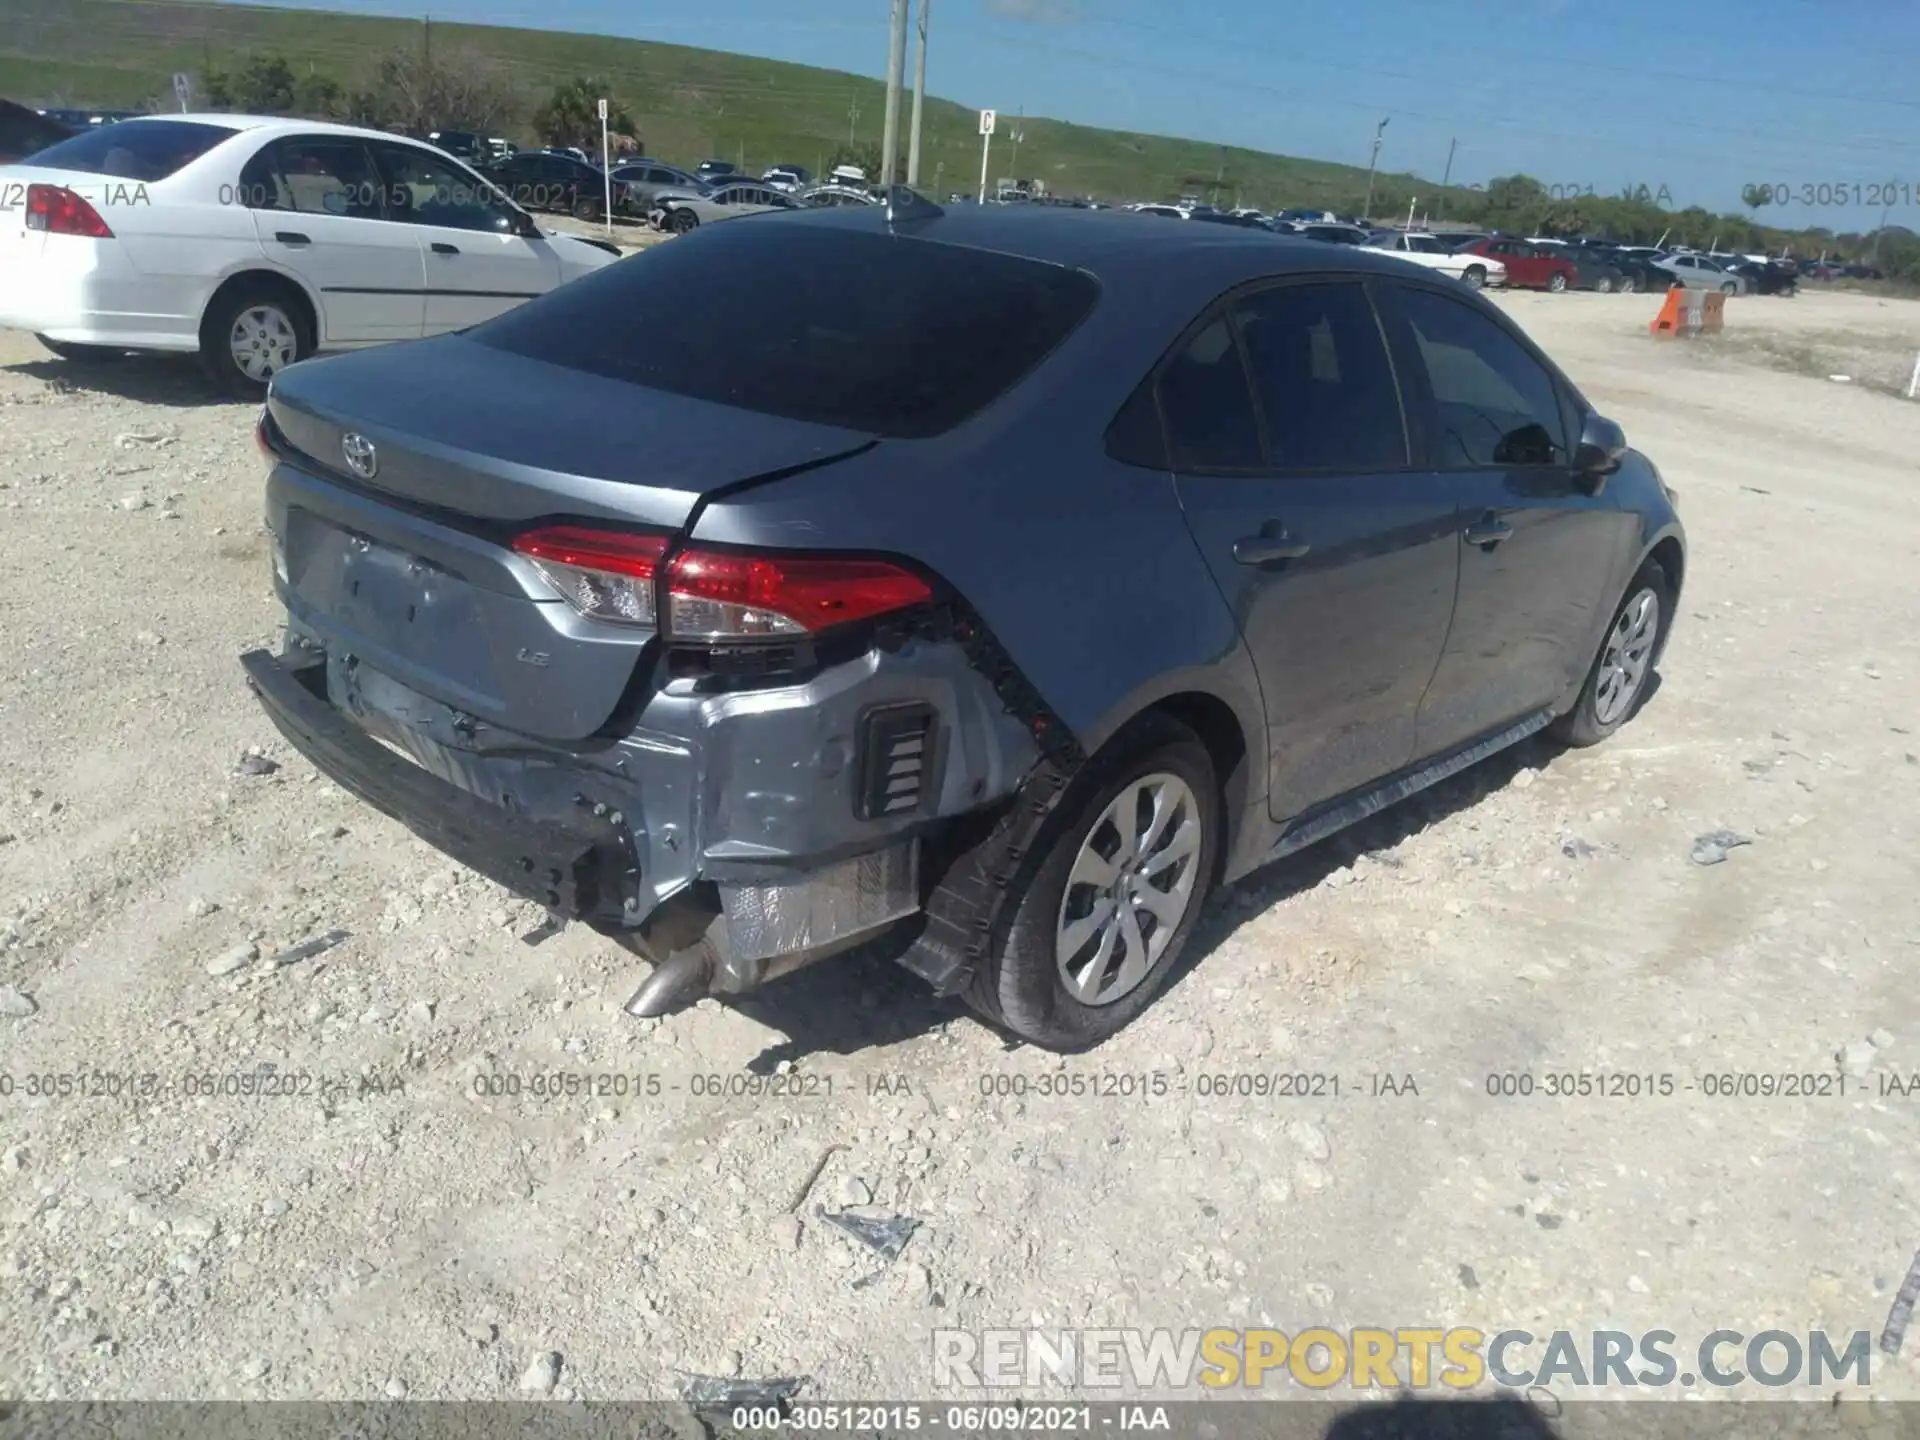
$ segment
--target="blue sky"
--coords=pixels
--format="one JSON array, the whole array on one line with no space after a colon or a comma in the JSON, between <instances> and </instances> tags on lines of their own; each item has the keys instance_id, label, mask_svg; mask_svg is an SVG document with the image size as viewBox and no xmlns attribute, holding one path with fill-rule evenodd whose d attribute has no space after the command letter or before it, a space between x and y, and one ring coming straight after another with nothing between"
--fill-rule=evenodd
<instances>
[{"instance_id":1,"label":"blue sky","mask_svg":"<svg viewBox=\"0 0 1920 1440\"><path fill-rule=\"evenodd\" d=\"M1745 182L1790 187L1796 200L1767 212L1774 223L1869 229L1882 218L1866 187L1893 192L1889 221L1920 228L1920 12L1912 0L931 0L929 91L965 104L1365 165L1376 122L1389 117L1380 165L1440 179L1454 138L1453 180L1470 183L1522 171L1552 185L1614 193L1633 185L1718 211L1737 211ZM306 0L304 7L413 15L430 4L434 18L615 34L737 51L883 76L890 0L436 0Z\"/></svg>"}]
</instances>

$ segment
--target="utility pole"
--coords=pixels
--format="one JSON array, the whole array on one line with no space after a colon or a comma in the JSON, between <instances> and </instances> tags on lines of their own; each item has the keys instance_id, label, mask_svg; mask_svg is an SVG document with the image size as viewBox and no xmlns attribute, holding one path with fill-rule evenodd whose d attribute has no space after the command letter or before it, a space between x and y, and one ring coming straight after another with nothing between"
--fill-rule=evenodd
<instances>
[{"instance_id":1,"label":"utility pole","mask_svg":"<svg viewBox=\"0 0 1920 1440\"><path fill-rule=\"evenodd\" d=\"M908 31L908 8L911 0L892 0L892 9L880 175L877 181L882 189L893 184L898 154L900 104Z\"/></svg>"},{"instance_id":2,"label":"utility pole","mask_svg":"<svg viewBox=\"0 0 1920 1440\"><path fill-rule=\"evenodd\" d=\"M423 37L422 54L423 62L431 63L431 15L424 15L423 20Z\"/></svg>"},{"instance_id":3,"label":"utility pole","mask_svg":"<svg viewBox=\"0 0 1920 1440\"><path fill-rule=\"evenodd\" d=\"M1450 180L1451 169L1457 147L1457 137L1450 140L1449 152L1443 176L1442 187L1442 192L1438 202L1442 214L1444 213L1445 197L1445 190Z\"/></svg>"},{"instance_id":4,"label":"utility pole","mask_svg":"<svg viewBox=\"0 0 1920 1440\"><path fill-rule=\"evenodd\" d=\"M849 147L856 142L856 127L859 114L859 106L858 97L856 96L850 101L849 110Z\"/></svg>"},{"instance_id":5,"label":"utility pole","mask_svg":"<svg viewBox=\"0 0 1920 1440\"><path fill-rule=\"evenodd\" d=\"M1368 218L1373 194L1378 155L1382 145L1383 133L1389 122L1390 117L1381 120L1376 128L1370 160L1366 198L1362 208L1362 213L1358 218L1364 222Z\"/></svg>"},{"instance_id":6,"label":"utility pole","mask_svg":"<svg viewBox=\"0 0 1920 1440\"><path fill-rule=\"evenodd\" d=\"M919 182L922 133L923 102L926 80L929 12L932 0L920 0L917 23L918 41L911 109L906 184L916 187Z\"/></svg>"},{"instance_id":7,"label":"utility pole","mask_svg":"<svg viewBox=\"0 0 1920 1440\"><path fill-rule=\"evenodd\" d=\"M1018 157L1020 144L1024 138L1024 105L1018 109L1015 126L1011 136L1012 148L1011 170L1014 178L1019 179L1019 166Z\"/></svg>"}]
</instances>

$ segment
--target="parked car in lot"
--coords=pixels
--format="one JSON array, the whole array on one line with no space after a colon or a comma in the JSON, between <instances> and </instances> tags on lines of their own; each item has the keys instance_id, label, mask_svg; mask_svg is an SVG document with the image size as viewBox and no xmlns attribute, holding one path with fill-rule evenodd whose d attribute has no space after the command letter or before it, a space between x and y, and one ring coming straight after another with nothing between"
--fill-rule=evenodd
<instances>
[{"instance_id":1,"label":"parked car in lot","mask_svg":"<svg viewBox=\"0 0 1920 1440\"><path fill-rule=\"evenodd\" d=\"M1588 256L1592 257L1591 264L1609 266L1616 275L1611 288L1620 293L1629 293L1665 290L1672 281L1667 273L1638 254L1617 247L1597 248L1571 246L1563 254L1585 271Z\"/></svg>"},{"instance_id":2,"label":"parked car in lot","mask_svg":"<svg viewBox=\"0 0 1920 1440\"><path fill-rule=\"evenodd\" d=\"M1637 289L1638 285L1628 283L1630 271L1608 252L1564 242L1546 249L1548 253L1574 265L1576 275L1573 283L1575 288L1604 293Z\"/></svg>"},{"instance_id":3,"label":"parked car in lot","mask_svg":"<svg viewBox=\"0 0 1920 1440\"><path fill-rule=\"evenodd\" d=\"M1457 254L1435 235L1421 232L1377 232L1363 248L1374 252L1390 254L1409 262L1456 278L1475 288L1488 287L1503 288L1507 283L1507 271L1501 262L1484 256Z\"/></svg>"},{"instance_id":4,"label":"parked car in lot","mask_svg":"<svg viewBox=\"0 0 1920 1440\"><path fill-rule=\"evenodd\" d=\"M734 163L716 159L710 159L700 162L696 169L698 176L710 183L735 177L738 173Z\"/></svg>"},{"instance_id":5,"label":"parked car in lot","mask_svg":"<svg viewBox=\"0 0 1920 1440\"><path fill-rule=\"evenodd\" d=\"M1359 226L1342 223L1309 223L1302 226L1295 232L1307 238L1325 243L1359 247L1366 245L1372 232Z\"/></svg>"},{"instance_id":6,"label":"parked car in lot","mask_svg":"<svg viewBox=\"0 0 1920 1440\"><path fill-rule=\"evenodd\" d=\"M789 193L796 193L812 184L812 174L808 168L793 164L782 164L770 167L760 176L762 182Z\"/></svg>"},{"instance_id":7,"label":"parked car in lot","mask_svg":"<svg viewBox=\"0 0 1920 1440\"><path fill-rule=\"evenodd\" d=\"M628 204L638 213L647 213L661 194L668 192L706 194L710 188L706 182L684 170L655 161L639 160L618 166L611 172L612 178L623 187Z\"/></svg>"},{"instance_id":8,"label":"parked car in lot","mask_svg":"<svg viewBox=\"0 0 1920 1440\"><path fill-rule=\"evenodd\" d=\"M1676 253L1652 262L1672 277L1673 281L1687 288L1717 290L1729 296L1745 293L1748 285L1745 277L1724 267L1718 262L1703 255Z\"/></svg>"},{"instance_id":9,"label":"parked car in lot","mask_svg":"<svg viewBox=\"0 0 1920 1440\"><path fill-rule=\"evenodd\" d=\"M10 163L47 148L71 136L77 128L68 126L28 108L0 98L0 164Z\"/></svg>"},{"instance_id":10,"label":"parked car in lot","mask_svg":"<svg viewBox=\"0 0 1920 1440\"><path fill-rule=\"evenodd\" d=\"M427 137L428 141L443 151L468 164L478 166L493 162L494 152L485 136L472 131L447 130L433 132Z\"/></svg>"},{"instance_id":11,"label":"parked car in lot","mask_svg":"<svg viewBox=\"0 0 1920 1440\"><path fill-rule=\"evenodd\" d=\"M1578 271L1572 263L1547 248L1509 237L1488 237L1469 243L1456 253L1471 254L1498 261L1506 267L1509 287L1543 289L1558 293L1573 287L1578 281Z\"/></svg>"},{"instance_id":12,"label":"parked car in lot","mask_svg":"<svg viewBox=\"0 0 1920 1440\"><path fill-rule=\"evenodd\" d=\"M732 184L720 184L704 195L664 190L657 196L649 218L654 227L677 234L687 233L703 225L748 215L795 208L799 203L795 198L756 181L743 181Z\"/></svg>"},{"instance_id":13,"label":"parked car in lot","mask_svg":"<svg viewBox=\"0 0 1920 1440\"><path fill-rule=\"evenodd\" d=\"M480 873L659 961L627 1009L653 1015L709 991L731 992L884 936L906 966L1033 1043L1076 1050L1112 1034L1147 1006L1178 966L1207 893L1539 730L1585 745L1614 734L1645 697L1684 579L1684 539L1670 490L1514 323L1465 286L1361 249L1278 244L1232 227L922 202L904 217L879 207L807 210L699 233L457 335L295 368L277 377L261 420L274 584L287 609L287 642L242 663L281 733L340 784Z\"/></svg>"},{"instance_id":14,"label":"parked car in lot","mask_svg":"<svg viewBox=\"0 0 1920 1440\"><path fill-rule=\"evenodd\" d=\"M1728 267L1745 282L1748 292L1761 295L1781 295L1792 296L1797 294L1800 276L1798 264L1792 259L1776 259L1757 262L1747 261Z\"/></svg>"},{"instance_id":15,"label":"parked car in lot","mask_svg":"<svg viewBox=\"0 0 1920 1440\"><path fill-rule=\"evenodd\" d=\"M878 198L867 187L830 183L815 186L801 191L795 198L802 207L815 208L854 205L872 205L878 203Z\"/></svg>"},{"instance_id":16,"label":"parked car in lot","mask_svg":"<svg viewBox=\"0 0 1920 1440\"><path fill-rule=\"evenodd\" d=\"M134 349L198 353L220 386L237 395L259 395L277 372L318 350L347 348L464 328L611 262L619 252L598 242L548 234L473 171L426 144L374 131L314 122L218 114L139 118L81 133L0 172L0 304L0 326L32 331L59 356L101 361Z\"/></svg>"},{"instance_id":17,"label":"parked car in lot","mask_svg":"<svg viewBox=\"0 0 1920 1440\"><path fill-rule=\"evenodd\" d=\"M522 210L565 213L588 222L603 220L607 201L607 176L598 166L557 151L521 151L484 167L481 172ZM612 186L615 213L634 213L638 202L624 182Z\"/></svg>"}]
</instances>

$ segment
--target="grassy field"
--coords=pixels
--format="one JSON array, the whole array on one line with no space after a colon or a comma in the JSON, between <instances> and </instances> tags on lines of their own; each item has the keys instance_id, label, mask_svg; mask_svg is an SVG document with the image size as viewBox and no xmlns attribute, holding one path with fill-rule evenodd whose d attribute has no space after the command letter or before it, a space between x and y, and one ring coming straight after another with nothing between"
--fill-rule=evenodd
<instances>
[{"instance_id":1,"label":"grassy field","mask_svg":"<svg viewBox=\"0 0 1920 1440\"><path fill-rule=\"evenodd\" d=\"M603 76L634 117L648 153L683 164L717 156L751 168L787 161L817 168L851 133L869 144L879 140L885 87L866 77L749 56L639 40L434 22L430 42L439 56L475 52L510 66L525 116L558 82L585 75ZM350 88L385 55L424 43L426 27L419 21L177 0L0 0L0 93L25 103L173 108L169 76L276 54ZM1215 193L1222 204L1327 206L1345 213L1358 208L1365 191L1364 169L1174 138L1118 132L1030 116L1025 124L1016 173L1043 180L1055 193L1110 199L1171 199L1182 193ZM935 193L972 189L978 182L979 154L975 111L930 96L926 114L922 180ZM1434 204L1436 186L1389 174L1376 187L1376 213L1403 212L1411 192ZM1010 146L996 140L993 176L1016 174Z\"/></svg>"}]
</instances>

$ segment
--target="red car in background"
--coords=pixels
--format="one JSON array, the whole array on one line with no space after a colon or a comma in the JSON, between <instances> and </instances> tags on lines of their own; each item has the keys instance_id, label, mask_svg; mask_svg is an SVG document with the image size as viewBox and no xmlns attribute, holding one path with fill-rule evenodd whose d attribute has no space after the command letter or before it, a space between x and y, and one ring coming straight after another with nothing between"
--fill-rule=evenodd
<instances>
[{"instance_id":1,"label":"red car in background","mask_svg":"<svg viewBox=\"0 0 1920 1440\"><path fill-rule=\"evenodd\" d=\"M1487 237L1460 247L1459 253L1473 253L1496 259L1506 267L1509 288L1538 288L1557 292L1577 287L1578 271L1573 263L1555 255L1547 248L1532 245L1522 240Z\"/></svg>"}]
</instances>

